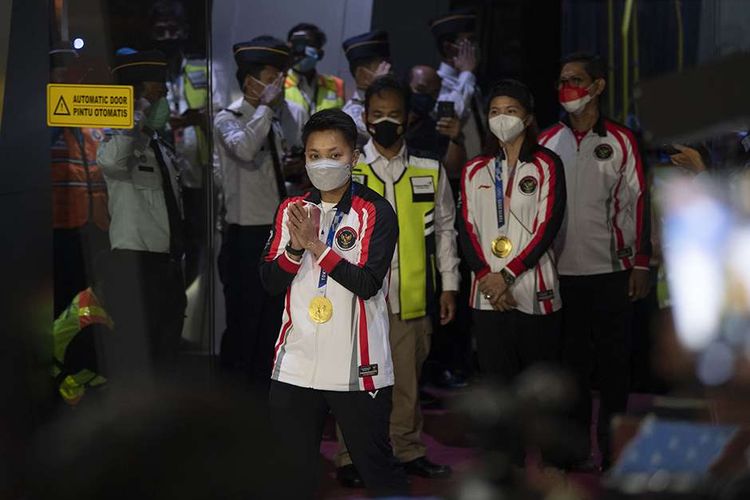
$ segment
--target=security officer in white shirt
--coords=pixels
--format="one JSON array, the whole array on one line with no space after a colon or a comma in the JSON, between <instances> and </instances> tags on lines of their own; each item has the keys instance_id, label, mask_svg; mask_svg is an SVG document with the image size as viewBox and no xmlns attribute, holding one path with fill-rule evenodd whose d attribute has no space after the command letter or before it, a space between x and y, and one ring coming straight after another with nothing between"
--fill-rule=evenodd
<instances>
[{"instance_id":1,"label":"security officer in white shirt","mask_svg":"<svg viewBox=\"0 0 750 500\"><path fill-rule=\"evenodd\" d=\"M136 105L133 130L109 131L97 154L97 162L103 171L109 194L111 254L106 268L110 271L107 290L109 310L116 325L117 348L118 356L107 360L108 374L138 376L147 375L153 367L161 369L172 365L177 354L181 335L186 301L181 267L184 247L183 222L175 155L169 146L160 139L156 131L162 129L169 117L169 109L166 99L166 60L162 52L155 51L133 52L117 56L112 72L118 83L135 86Z\"/></svg>"},{"instance_id":2,"label":"security officer in white shirt","mask_svg":"<svg viewBox=\"0 0 750 500\"><path fill-rule=\"evenodd\" d=\"M441 58L438 74L442 80L442 87L437 101L453 101L456 114L464 123L465 145L468 159L482 153L486 132L482 101L474 72L478 64L476 41L476 14L468 9L460 9L430 21L430 29L435 38Z\"/></svg>"},{"instance_id":3,"label":"security officer in white shirt","mask_svg":"<svg viewBox=\"0 0 750 500\"><path fill-rule=\"evenodd\" d=\"M369 140L370 136L363 121L364 103L364 96L367 88L374 79L389 73L391 69L390 58L390 47L387 33L382 30L376 30L349 38L342 43L342 47L349 63L351 73L356 83L356 88L350 99L346 103L342 109L346 113L353 119L357 126L358 132L358 147L362 147Z\"/></svg>"},{"instance_id":4,"label":"security officer in white shirt","mask_svg":"<svg viewBox=\"0 0 750 500\"><path fill-rule=\"evenodd\" d=\"M390 337L395 377L391 431L394 453L409 474L431 478L446 477L451 473L450 467L433 463L426 458L426 447L421 439L422 417L419 407L418 381L422 366L430 351L433 312L444 326L455 317L455 296L459 288L459 280L455 219L455 205L445 171L437 158L429 158L425 152L410 152L404 138L407 121L409 89L390 75L375 80L366 91L364 120L372 137L364 148L362 156L353 171L354 179L381 194L393 205L397 215L400 235L391 265L391 280L388 298L390 325ZM337 458L341 483L344 467L351 467L347 452L343 449ZM435 286L439 281L443 287L440 294Z\"/></svg>"},{"instance_id":5,"label":"security officer in white shirt","mask_svg":"<svg viewBox=\"0 0 750 500\"><path fill-rule=\"evenodd\" d=\"M227 326L221 344L221 363L223 368L241 377L248 376L251 384L262 396L267 390L274 336L278 330L282 305L281 297L272 297L262 289L257 269L257 263L272 225L275 208L287 195L281 163L286 137L296 142L295 130L299 130L283 100L283 77L289 62L289 49L285 43L272 37L263 36L234 46L238 82L244 93L243 97L218 113L215 119L216 144L220 161L226 210L226 228L219 257L219 270L225 293Z\"/></svg>"}]
</instances>

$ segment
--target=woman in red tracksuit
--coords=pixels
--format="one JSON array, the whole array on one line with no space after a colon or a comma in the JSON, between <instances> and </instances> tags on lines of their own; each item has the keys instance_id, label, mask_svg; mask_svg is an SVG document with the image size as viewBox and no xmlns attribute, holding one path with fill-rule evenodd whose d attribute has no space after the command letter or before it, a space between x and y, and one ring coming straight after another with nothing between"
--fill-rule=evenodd
<instances>
[{"instance_id":1,"label":"woman in red tracksuit","mask_svg":"<svg viewBox=\"0 0 750 500\"><path fill-rule=\"evenodd\" d=\"M534 363L557 361L561 345L560 322L561 303L554 257L551 245L562 223L566 204L565 180L561 161L555 153L538 145L533 96L524 84L511 80L503 80L494 87L490 95L488 114L492 136L485 155L469 161L463 169L461 181L461 202L459 224L464 255L472 272L470 304L473 310L473 330L476 340L480 368L486 377L507 383Z\"/></svg>"}]
</instances>

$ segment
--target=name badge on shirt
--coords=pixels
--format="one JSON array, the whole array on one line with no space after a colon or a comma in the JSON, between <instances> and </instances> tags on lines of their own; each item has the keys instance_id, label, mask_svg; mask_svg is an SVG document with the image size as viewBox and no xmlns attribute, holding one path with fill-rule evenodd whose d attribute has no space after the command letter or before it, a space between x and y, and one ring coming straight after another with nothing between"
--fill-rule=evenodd
<instances>
[{"instance_id":1,"label":"name badge on shirt","mask_svg":"<svg viewBox=\"0 0 750 500\"><path fill-rule=\"evenodd\" d=\"M378 376L378 364L372 364L370 365L365 365L359 366L359 377Z\"/></svg>"},{"instance_id":2,"label":"name badge on shirt","mask_svg":"<svg viewBox=\"0 0 750 500\"><path fill-rule=\"evenodd\" d=\"M352 176L353 181L366 186L367 184L367 175L363 174L357 174L353 173Z\"/></svg>"},{"instance_id":3,"label":"name badge on shirt","mask_svg":"<svg viewBox=\"0 0 750 500\"><path fill-rule=\"evenodd\" d=\"M432 176L421 176L419 177L413 177L410 179L412 187L413 201L416 202L430 202L434 201L435 195L435 188Z\"/></svg>"}]
</instances>

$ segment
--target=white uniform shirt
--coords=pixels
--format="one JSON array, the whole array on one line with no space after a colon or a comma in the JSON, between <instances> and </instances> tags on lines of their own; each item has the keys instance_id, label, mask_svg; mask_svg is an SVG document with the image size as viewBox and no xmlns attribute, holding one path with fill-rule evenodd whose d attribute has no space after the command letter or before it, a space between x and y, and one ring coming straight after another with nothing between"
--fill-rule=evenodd
<instances>
[{"instance_id":1,"label":"white uniform shirt","mask_svg":"<svg viewBox=\"0 0 750 500\"><path fill-rule=\"evenodd\" d=\"M487 274L505 269L517 278L511 290L521 312L528 314L548 314L558 310L561 304L552 244L562 222L565 208L565 179L562 165L558 157L548 150L539 148L525 161L520 159L512 172L504 158L500 159L504 197L504 225L498 229L495 158L481 157L472 160L464 167L461 178L460 236L465 259L473 274L470 295L470 306L475 309L493 310L492 304L478 291L478 281ZM512 249L507 257L498 257L491 252L492 241L499 236L506 236L512 242Z\"/></svg>"},{"instance_id":2,"label":"white uniform shirt","mask_svg":"<svg viewBox=\"0 0 750 500\"><path fill-rule=\"evenodd\" d=\"M291 108L284 103L279 110L277 120L271 108L261 105L256 109L242 98L217 114L215 122L216 143L219 157L226 209L226 219L228 223L250 226L257 225L272 225L274 212L280 201L274 169L273 157L269 148L268 134L273 126L275 146L280 163L285 150L296 144L300 144L301 116L293 114L301 108Z\"/></svg>"},{"instance_id":3,"label":"white uniform shirt","mask_svg":"<svg viewBox=\"0 0 750 500\"><path fill-rule=\"evenodd\" d=\"M354 121L357 127L358 133L358 142L361 146L369 140L370 136L362 117L364 112L364 103L365 91L358 89L357 88L351 97L341 109L350 116Z\"/></svg>"},{"instance_id":4,"label":"white uniform shirt","mask_svg":"<svg viewBox=\"0 0 750 500\"><path fill-rule=\"evenodd\" d=\"M99 145L97 153L97 163L102 170L107 185L109 210L111 218L109 233L112 249L143 251L162 253L168 253L170 249L170 232L168 215L163 188L164 181L159 164L149 143L151 138L141 131L143 118L137 112L135 129L129 130L107 130L107 139ZM179 207L180 197L177 171L175 157L169 148L160 141L159 147L170 175L169 183Z\"/></svg>"},{"instance_id":5,"label":"white uniform shirt","mask_svg":"<svg viewBox=\"0 0 750 500\"><path fill-rule=\"evenodd\" d=\"M444 62L441 62L438 73L442 80L441 88L438 101L453 101L457 117L464 123L463 131L465 138L465 146L467 157L471 158L481 153L481 132L476 123L477 118L472 109L471 104L476 92L476 76L471 72L465 71L461 72ZM485 119L480 115L479 120Z\"/></svg>"},{"instance_id":6,"label":"white uniform shirt","mask_svg":"<svg viewBox=\"0 0 750 500\"><path fill-rule=\"evenodd\" d=\"M437 190L435 197L435 231L437 268L441 275L443 291L458 291L460 282L460 274L458 270L459 259L457 253L456 233L455 228L455 206L449 182L443 167L441 165ZM371 139L364 147L365 158L377 175L384 181L385 187L384 196L396 210L394 182L400 178L407 166L407 150L405 144L396 156L389 161L377 151ZM399 271L398 244L391 264L391 281L388 299L392 314L400 314Z\"/></svg>"}]
</instances>

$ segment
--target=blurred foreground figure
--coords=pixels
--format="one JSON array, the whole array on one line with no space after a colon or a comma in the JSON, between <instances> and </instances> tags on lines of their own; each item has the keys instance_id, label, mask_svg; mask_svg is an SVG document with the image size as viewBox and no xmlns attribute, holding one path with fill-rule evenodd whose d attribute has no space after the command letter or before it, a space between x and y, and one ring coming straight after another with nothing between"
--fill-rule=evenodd
<instances>
[{"instance_id":1,"label":"blurred foreground figure","mask_svg":"<svg viewBox=\"0 0 750 500\"><path fill-rule=\"evenodd\" d=\"M100 405L85 407L40 433L29 469L29 500L150 499L158 500L255 499L283 498L276 491L284 465L275 461L267 420L245 396L214 390L209 395L193 388L189 391L168 387L145 391L140 387L132 392L124 391Z\"/></svg>"}]
</instances>

